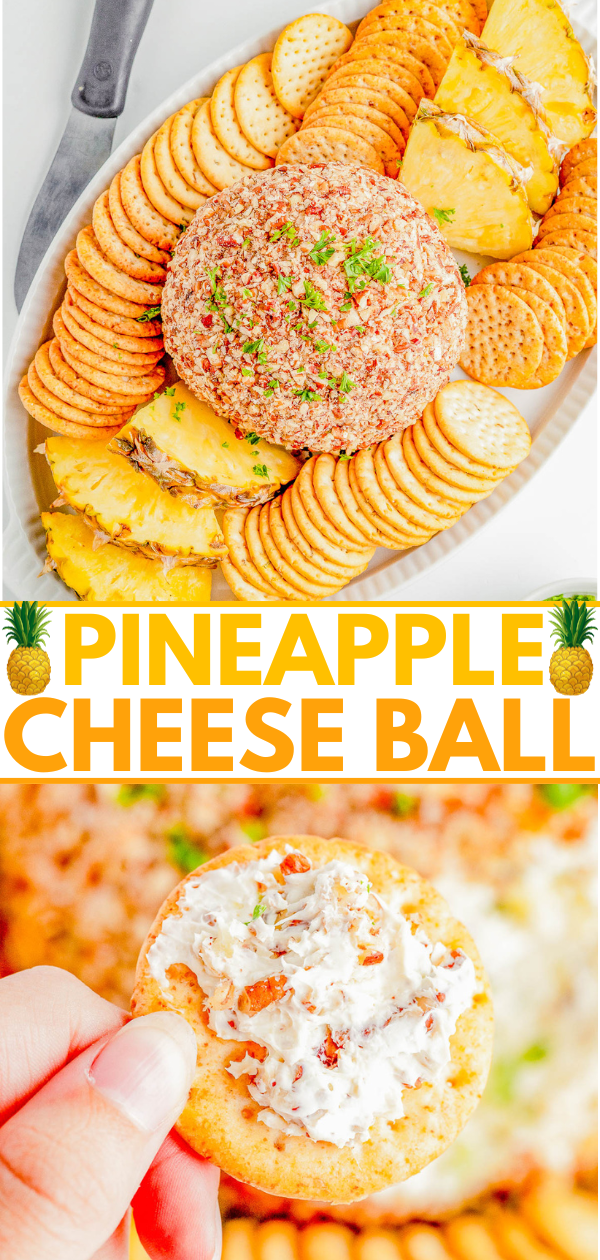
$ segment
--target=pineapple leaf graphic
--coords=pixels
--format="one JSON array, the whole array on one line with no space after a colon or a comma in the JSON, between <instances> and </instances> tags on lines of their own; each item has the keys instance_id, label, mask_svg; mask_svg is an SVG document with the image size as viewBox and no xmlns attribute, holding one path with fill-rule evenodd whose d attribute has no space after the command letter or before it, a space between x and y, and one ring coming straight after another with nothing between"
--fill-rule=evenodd
<instances>
[{"instance_id":1,"label":"pineapple leaf graphic","mask_svg":"<svg viewBox=\"0 0 600 1260\"><path fill-rule=\"evenodd\" d=\"M41 645L49 633L48 623L52 612L36 602L23 601L19 604L16 600L12 608L7 611L4 626L5 635L8 643L14 642L16 646L10 654L7 664L7 673L11 688L20 695L35 695L44 691L50 680L51 668L48 654Z\"/></svg>"}]
</instances>

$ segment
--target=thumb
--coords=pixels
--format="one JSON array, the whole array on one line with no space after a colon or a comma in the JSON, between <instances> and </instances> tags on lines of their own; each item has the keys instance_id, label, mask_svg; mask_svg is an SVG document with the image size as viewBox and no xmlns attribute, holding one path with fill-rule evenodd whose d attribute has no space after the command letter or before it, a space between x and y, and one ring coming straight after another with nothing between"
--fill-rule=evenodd
<instances>
[{"instance_id":1,"label":"thumb","mask_svg":"<svg viewBox=\"0 0 600 1260\"><path fill-rule=\"evenodd\" d=\"M36 1260L84 1260L100 1248L117 1227L152 1160L184 1106L195 1073L197 1044L192 1030L185 1020L171 1012L157 1012L129 1022L110 1040L92 1045L57 1074L0 1129L0 1254L7 1260L36 1255Z\"/></svg>"}]
</instances>

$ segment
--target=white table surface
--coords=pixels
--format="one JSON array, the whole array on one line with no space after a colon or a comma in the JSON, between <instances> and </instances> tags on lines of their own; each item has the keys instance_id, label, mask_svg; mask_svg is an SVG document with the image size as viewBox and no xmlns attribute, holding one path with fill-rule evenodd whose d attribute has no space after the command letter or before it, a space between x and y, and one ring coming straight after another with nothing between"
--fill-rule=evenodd
<instances>
[{"instance_id":1,"label":"white table surface","mask_svg":"<svg viewBox=\"0 0 600 1260\"><path fill-rule=\"evenodd\" d=\"M526 487L486 527L437 566L402 586L399 598L414 600L497 600L526 598L536 587L572 576L591 578L597 572L596 525L597 484L596 407L592 401L549 460ZM94 0L21 0L3 5L4 31L4 347L8 348L17 317L12 290L14 268L21 238L35 196L60 140L70 109L70 95L86 44ZM273 28L312 6L299 0L155 0L133 67L125 110L117 123L115 145L180 83L235 44ZM5 592L6 599L20 593Z\"/></svg>"}]
</instances>

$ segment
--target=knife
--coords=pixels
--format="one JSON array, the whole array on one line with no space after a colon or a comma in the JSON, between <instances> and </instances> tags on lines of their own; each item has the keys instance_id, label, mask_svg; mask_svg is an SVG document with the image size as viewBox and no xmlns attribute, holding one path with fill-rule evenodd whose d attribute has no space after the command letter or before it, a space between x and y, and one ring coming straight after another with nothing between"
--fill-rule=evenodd
<instances>
[{"instance_id":1,"label":"knife","mask_svg":"<svg viewBox=\"0 0 600 1260\"><path fill-rule=\"evenodd\" d=\"M88 43L76 83L71 96L72 110L61 141L29 217L22 240L16 267L14 290L17 309L20 310L38 267L59 227L82 191L110 154L117 118L123 112L131 67L154 0L96 0Z\"/></svg>"}]
</instances>

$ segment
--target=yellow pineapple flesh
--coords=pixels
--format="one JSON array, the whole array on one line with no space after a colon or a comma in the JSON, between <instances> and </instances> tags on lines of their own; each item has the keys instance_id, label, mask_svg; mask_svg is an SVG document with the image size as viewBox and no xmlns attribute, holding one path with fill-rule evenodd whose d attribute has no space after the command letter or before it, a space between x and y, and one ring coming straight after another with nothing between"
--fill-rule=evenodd
<instances>
[{"instance_id":1,"label":"yellow pineapple flesh","mask_svg":"<svg viewBox=\"0 0 600 1260\"><path fill-rule=\"evenodd\" d=\"M556 0L494 0L482 33L482 39L488 47L505 56L514 56L515 68L542 87L542 100L550 128L556 136L570 147L593 131L596 115L592 99L592 72L585 53L575 36L568 17Z\"/></svg>"},{"instance_id":2,"label":"yellow pineapple flesh","mask_svg":"<svg viewBox=\"0 0 600 1260\"><path fill-rule=\"evenodd\" d=\"M212 570L206 567L169 565L162 562L108 543L95 548L94 532L80 515L74 516L58 512L42 513L42 522L47 534L47 546L50 562L64 582L85 602L151 603L172 602L207 603L210 599Z\"/></svg>"},{"instance_id":3,"label":"yellow pineapple flesh","mask_svg":"<svg viewBox=\"0 0 600 1260\"><path fill-rule=\"evenodd\" d=\"M508 64L507 59L490 50L479 39L465 31L463 37L456 45L435 97L435 102L444 111L461 114L490 131L511 156L524 167L532 167L532 175L526 182L526 191L530 207L535 214L543 215L551 204L558 188L558 171L563 148L548 128L538 88Z\"/></svg>"},{"instance_id":4,"label":"yellow pineapple flesh","mask_svg":"<svg viewBox=\"0 0 600 1260\"><path fill-rule=\"evenodd\" d=\"M228 553L212 506L192 508L182 498L174 498L159 488L156 482L95 441L54 436L46 440L46 455L62 500L81 513L92 528L108 536L114 543L152 557L171 556L179 563L215 566L218 558Z\"/></svg>"},{"instance_id":5,"label":"yellow pineapple flesh","mask_svg":"<svg viewBox=\"0 0 600 1260\"><path fill-rule=\"evenodd\" d=\"M445 113L433 102L423 100L410 133L399 177L410 192L437 221L448 246L504 260L532 248L533 224L525 187L526 172L504 149L497 139L488 131L459 114Z\"/></svg>"},{"instance_id":6,"label":"yellow pineapple flesh","mask_svg":"<svg viewBox=\"0 0 600 1260\"><path fill-rule=\"evenodd\" d=\"M109 449L122 455L153 478L161 488L176 496L183 496L188 503L232 505L244 505L267 502L281 486L293 480L300 468L300 461L289 452L251 434L244 435L227 421L216 414L208 404L198 399L179 381L137 412L109 444Z\"/></svg>"},{"instance_id":7,"label":"yellow pineapple flesh","mask_svg":"<svg viewBox=\"0 0 600 1260\"><path fill-rule=\"evenodd\" d=\"M7 664L7 673L11 689L21 695L35 695L44 691L50 681L51 669L49 656L44 649L38 646L31 647L23 646L17 646L10 655Z\"/></svg>"}]
</instances>

